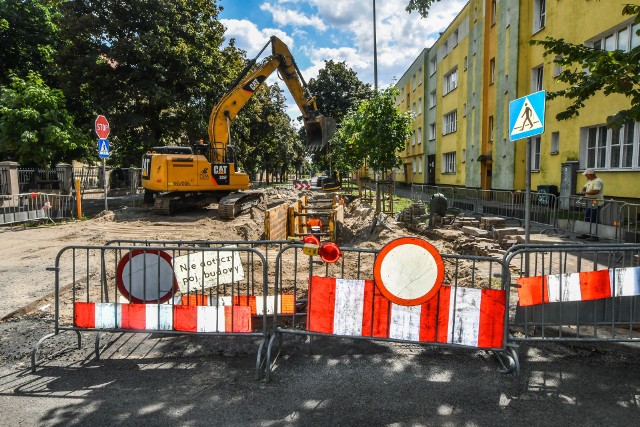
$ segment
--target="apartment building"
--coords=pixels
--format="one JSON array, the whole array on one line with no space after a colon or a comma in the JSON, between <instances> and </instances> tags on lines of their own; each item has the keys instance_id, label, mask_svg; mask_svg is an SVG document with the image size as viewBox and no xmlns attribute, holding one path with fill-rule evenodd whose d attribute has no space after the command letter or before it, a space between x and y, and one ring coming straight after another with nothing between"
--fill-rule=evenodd
<instances>
[{"instance_id":1,"label":"apartment building","mask_svg":"<svg viewBox=\"0 0 640 427\"><path fill-rule=\"evenodd\" d=\"M554 91L563 87L555 78L562 70L550 56L544 57L542 47L530 45L530 40L551 37L604 50L628 50L640 45L640 38L636 33L640 24L633 24L633 17L621 15L622 4L576 0L568 2L543 0L471 0L432 46L424 49L398 84L406 93L414 72L423 71L420 95L425 105L414 109L422 112L416 119L415 130L422 129L421 151L411 150L411 141L401 155L405 162L405 170L395 176L398 181L487 189L520 190L525 189L526 167L526 140L509 141L509 102L539 90ZM640 171L640 123L629 123L618 130L606 129L606 117L630 106L630 101L622 95L605 95L600 93L588 101L578 117L559 122L555 115L569 106L568 101L562 98L546 101L545 133L531 140L532 190L541 185L556 185L564 195L573 194L582 187L584 179L579 173L592 166L604 180L606 197L640 198L640 187L627 185ZM413 160L416 155L424 160L423 173L413 174ZM400 102L401 107L405 112L409 105Z\"/></svg>"}]
</instances>

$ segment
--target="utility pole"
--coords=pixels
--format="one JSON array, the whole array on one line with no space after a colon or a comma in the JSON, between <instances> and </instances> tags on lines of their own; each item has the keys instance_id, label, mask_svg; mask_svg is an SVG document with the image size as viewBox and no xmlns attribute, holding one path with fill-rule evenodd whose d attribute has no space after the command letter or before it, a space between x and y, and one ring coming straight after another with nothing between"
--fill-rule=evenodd
<instances>
[{"instance_id":1,"label":"utility pole","mask_svg":"<svg viewBox=\"0 0 640 427\"><path fill-rule=\"evenodd\" d=\"M377 49L376 26L376 0L373 0L373 32L374 54L374 85L376 92L378 88L378 84L377 61Z\"/></svg>"}]
</instances>

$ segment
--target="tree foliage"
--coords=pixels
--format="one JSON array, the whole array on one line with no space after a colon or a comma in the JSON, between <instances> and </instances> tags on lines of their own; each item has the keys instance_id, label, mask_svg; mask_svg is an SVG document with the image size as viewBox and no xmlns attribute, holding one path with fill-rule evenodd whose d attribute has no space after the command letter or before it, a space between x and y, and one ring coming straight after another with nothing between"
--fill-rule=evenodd
<instances>
[{"instance_id":1,"label":"tree foliage","mask_svg":"<svg viewBox=\"0 0 640 427\"><path fill-rule=\"evenodd\" d=\"M406 11L410 13L416 11L424 18L428 17L429 10L432 5L437 2L439 2L442 0L409 0L408 4L406 7Z\"/></svg>"},{"instance_id":2,"label":"tree foliage","mask_svg":"<svg viewBox=\"0 0 640 427\"><path fill-rule=\"evenodd\" d=\"M144 0L73 0L62 4L61 30L66 43L59 53L61 67L61 87L69 99L76 100L71 107L82 125L91 130L94 116L99 113L107 116L111 124L115 160L123 165L138 164L141 154L151 146L192 142L206 136L206 122L211 108L223 92L226 85L242 66L242 54L231 44L226 48L221 47L224 40L224 28L218 20L218 6L212 0L159 0L151 2Z\"/></svg>"},{"instance_id":3,"label":"tree foliage","mask_svg":"<svg viewBox=\"0 0 640 427\"><path fill-rule=\"evenodd\" d=\"M330 60L325 62L324 68L320 69L317 78L310 79L307 86L311 94L316 96L317 105L322 114L335 119L339 130L345 117L358 106L361 101L372 98L373 93L370 85L361 81L354 70L348 67L345 62L336 62ZM329 170L329 155L334 163L333 157L341 155L331 147L329 151L323 150L313 153L314 163L322 170ZM346 172L352 169L343 161L338 160L339 170Z\"/></svg>"},{"instance_id":4,"label":"tree foliage","mask_svg":"<svg viewBox=\"0 0 640 427\"><path fill-rule=\"evenodd\" d=\"M14 76L9 87L0 88L0 152L9 159L19 162L22 166L47 167L62 161L69 162L74 159L85 157L89 141L80 134L73 125L73 118L65 108L65 99L61 91L48 87L37 73L30 73L25 80Z\"/></svg>"},{"instance_id":5,"label":"tree foliage","mask_svg":"<svg viewBox=\"0 0 640 427\"><path fill-rule=\"evenodd\" d=\"M384 173L389 171L393 168L401 165L401 160L397 153L404 148L405 142L410 136L412 131L411 126L413 118L411 112L400 112L396 106L394 100L398 93L396 88L391 87L380 91L375 91L370 99L363 100L354 111L345 118L340 129L331 141L335 155L336 169L352 171L366 164L376 171Z\"/></svg>"},{"instance_id":6,"label":"tree foliage","mask_svg":"<svg viewBox=\"0 0 640 427\"><path fill-rule=\"evenodd\" d=\"M563 89L547 93L547 97L551 99L562 97L569 99L572 103L566 110L561 112L555 117L559 120L565 120L577 116L589 98L600 92L606 95L614 94L622 94L630 100L630 108L622 110L612 115L607 118L607 125L611 127L619 127L630 121L640 121L640 47L636 47L627 52L620 50L610 51L596 50L581 44L568 43L563 39L557 39L548 37L543 40L532 40L531 43L543 46L545 50L544 56L553 55L555 63L562 66L564 70L555 79L568 85ZM640 5L627 4L622 11L623 15L636 15L635 23L640 22Z\"/></svg>"},{"instance_id":7,"label":"tree foliage","mask_svg":"<svg viewBox=\"0 0 640 427\"><path fill-rule=\"evenodd\" d=\"M52 83L52 79L56 69L55 64L55 54L61 44L58 27L56 21L59 17L59 12L53 1L31 0L2 0L0 4L0 65L0 85L10 85L12 76L24 78L32 71L38 71L48 84Z\"/></svg>"}]
</instances>

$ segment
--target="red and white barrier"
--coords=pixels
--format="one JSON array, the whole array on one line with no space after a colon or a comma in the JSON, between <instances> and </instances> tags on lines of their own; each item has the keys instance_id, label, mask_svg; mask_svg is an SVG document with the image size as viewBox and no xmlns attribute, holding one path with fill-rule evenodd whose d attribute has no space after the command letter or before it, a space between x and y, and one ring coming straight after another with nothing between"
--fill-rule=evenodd
<instances>
[{"instance_id":1,"label":"red and white barrier","mask_svg":"<svg viewBox=\"0 0 640 427\"><path fill-rule=\"evenodd\" d=\"M266 297L266 302L262 296L233 296L233 306L250 306L252 315L274 314L276 309L276 297L272 295ZM294 314L294 294L280 294L277 299L277 310L278 314ZM181 301L182 305L201 305L206 306L210 305L209 295L204 295L199 294L195 295L188 295L182 296ZM232 305L230 295L223 297L218 297L218 306L228 306Z\"/></svg>"},{"instance_id":2,"label":"red and white barrier","mask_svg":"<svg viewBox=\"0 0 640 427\"><path fill-rule=\"evenodd\" d=\"M310 184L298 183L294 183L293 185L293 189L297 189L299 190L306 189L310 189Z\"/></svg>"},{"instance_id":3,"label":"red and white barrier","mask_svg":"<svg viewBox=\"0 0 640 427\"><path fill-rule=\"evenodd\" d=\"M607 270L530 277L517 279L519 302L520 306L528 306L546 303L584 301L625 296L640 296L640 267L627 267Z\"/></svg>"},{"instance_id":4,"label":"red and white barrier","mask_svg":"<svg viewBox=\"0 0 640 427\"><path fill-rule=\"evenodd\" d=\"M251 308L247 306L195 306L160 304L132 304L75 302L74 326L80 328L103 329L118 329L160 331L211 332L252 332Z\"/></svg>"},{"instance_id":5,"label":"red and white barrier","mask_svg":"<svg viewBox=\"0 0 640 427\"><path fill-rule=\"evenodd\" d=\"M459 287L443 286L434 297L422 304L413 306L402 306L391 302L378 290L373 281L312 277L309 293L307 327L308 331L337 335L388 338L410 341L450 343L481 348L499 348L503 346L506 305L506 292L501 290L463 288Z\"/></svg>"}]
</instances>

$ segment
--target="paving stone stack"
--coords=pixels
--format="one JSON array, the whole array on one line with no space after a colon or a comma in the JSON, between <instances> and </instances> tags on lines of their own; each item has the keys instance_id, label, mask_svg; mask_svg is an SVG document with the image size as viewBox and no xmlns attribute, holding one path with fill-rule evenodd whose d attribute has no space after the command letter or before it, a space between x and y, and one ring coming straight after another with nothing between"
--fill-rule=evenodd
<instances>
[{"instance_id":1,"label":"paving stone stack","mask_svg":"<svg viewBox=\"0 0 640 427\"><path fill-rule=\"evenodd\" d=\"M411 224L416 225L419 223L424 221L426 216L425 205L422 201L419 201L406 208L402 210L398 218L398 221L407 224Z\"/></svg>"}]
</instances>

